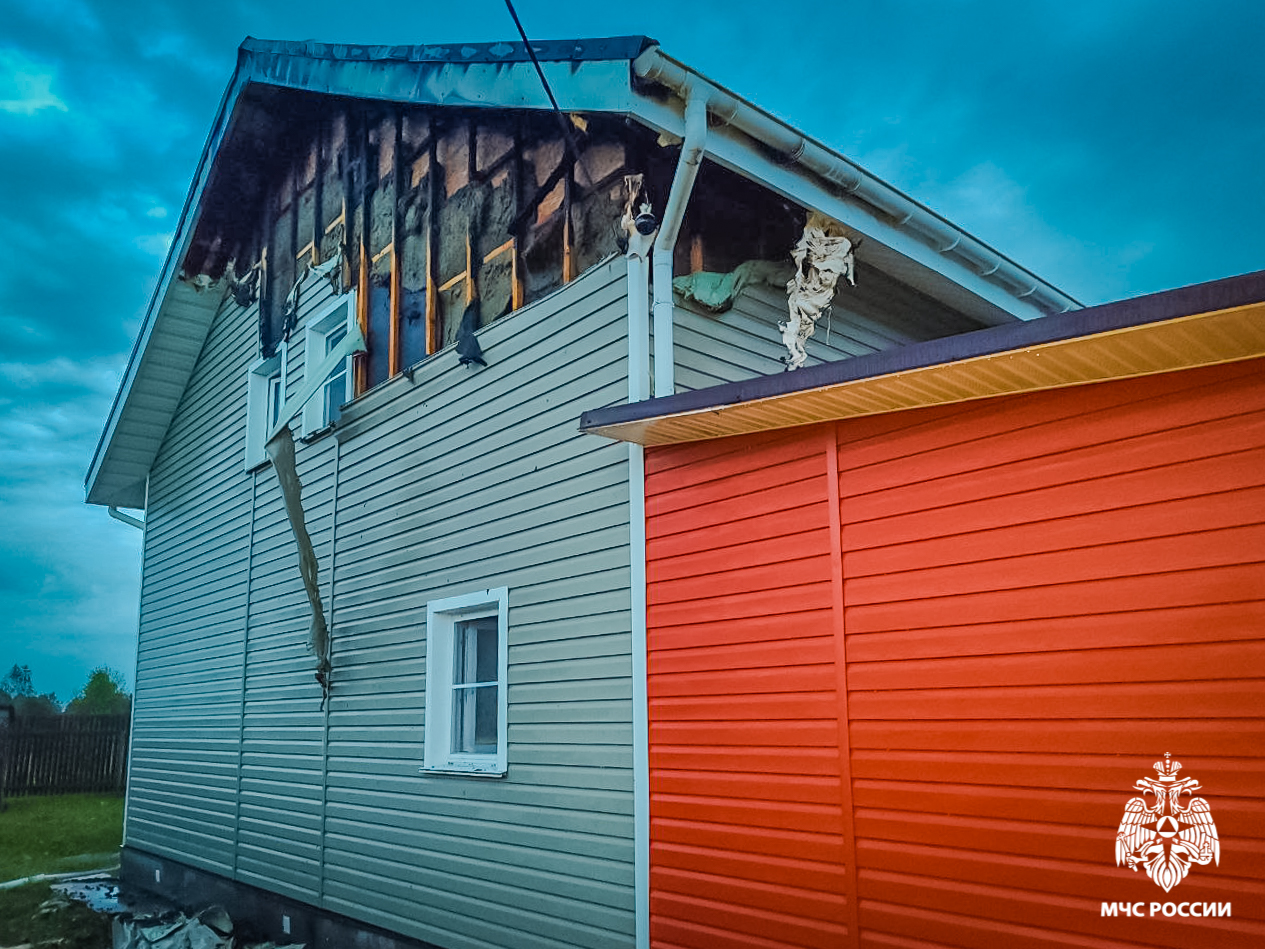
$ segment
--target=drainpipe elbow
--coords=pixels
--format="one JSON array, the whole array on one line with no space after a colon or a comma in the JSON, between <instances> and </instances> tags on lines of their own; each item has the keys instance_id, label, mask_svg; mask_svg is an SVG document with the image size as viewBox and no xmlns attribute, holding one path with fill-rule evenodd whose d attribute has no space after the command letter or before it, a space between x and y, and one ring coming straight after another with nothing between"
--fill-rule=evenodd
<instances>
[{"instance_id":1,"label":"drainpipe elbow","mask_svg":"<svg viewBox=\"0 0 1265 949\"><path fill-rule=\"evenodd\" d=\"M146 528L144 521L122 512L115 506L111 505L107 507L107 514L112 518L142 531Z\"/></svg>"},{"instance_id":2,"label":"drainpipe elbow","mask_svg":"<svg viewBox=\"0 0 1265 949\"><path fill-rule=\"evenodd\" d=\"M708 92L691 84L685 90L685 135L671 189L654 249L653 264L653 325L655 345L654 376L654 393L656 397L671 395L674 391L673 297L672 284L674 251L687 204L703 156L707 134Z\"/></svg>"}]
</instances>

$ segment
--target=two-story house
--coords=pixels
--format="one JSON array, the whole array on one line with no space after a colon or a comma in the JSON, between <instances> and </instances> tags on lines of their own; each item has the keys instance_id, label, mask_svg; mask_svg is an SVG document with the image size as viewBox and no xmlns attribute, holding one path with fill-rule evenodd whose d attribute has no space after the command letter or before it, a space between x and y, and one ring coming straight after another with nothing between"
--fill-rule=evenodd
<instances>
[{"instance_id":1,"label":"two-story house","mask_svg":"<svg viewBox=\"0 0 1265 949\"><path fill-rule=\"evenodd\" d=\"M384 48L247 40L213 125L162 273L86 479L88 503L144 510L143 576L123 876L191 904L218 900L273 934L338 946L367 931L379 944L540 949L649 945L644 476L642 449L580 434L582 411L858 356L1075 308L1076 302L860 167L685 66L643 36L609 39ZM810 220L836 257L809 317L788 311L787 283L814 278Z\"/></svg>"}]
</instances>

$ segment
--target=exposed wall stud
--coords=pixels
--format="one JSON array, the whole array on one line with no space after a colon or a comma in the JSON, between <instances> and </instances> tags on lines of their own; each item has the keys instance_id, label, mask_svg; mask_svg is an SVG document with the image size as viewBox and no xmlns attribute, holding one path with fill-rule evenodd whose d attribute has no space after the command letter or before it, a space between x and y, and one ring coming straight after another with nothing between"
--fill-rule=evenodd
<instances>
[{"instance_id":1,"label":"exposed wall stud","mask_svg":"<svg viewBox=\"0 0 1265 949\"><path fill-rule=\"evenodd\" d=\"M573 164L563 176L563 247L562 278L564 283L569 282L575 278L574 251L574 240L572 220L573 180ZM562 163L567 164L565 157Z\"/></svg>"},{"instance_id":2,"label":"exposed wall stud","mask_svg":"<svg viewBox=\"0 0 1265 949\"><path fill-rule=\"evenodd\" d=\"M437 286L437 242L438 236L437 203L439 199L439 178L437 136L433 116L428 116L429 190L426 217L426 350L428 355L437 352L441 347L442 339L439 310L439 290Z\"/></svg>"},{"instance_id":3,"label":"exposed wall stud","mask_svg":"<svg viewBox=\"0 0 1265 949\"><path fill-rule=\"evenodd\" d=\"M399 252L402 229L400 220L402 128L402 113L397 105L394 114L394 141L391 172L393 177L392 198L392 224L390 245L391 263L389 292L390 296L390 318L388 374L391 378L400 372L402 342L401 325L402 269Z\"/></svg>"},{"instance_id":4,"label":"exposed wall stud","mask_svg":"<svg viewBox=\"0 0 1265 949\"><path fill-rule=\"evenodd\" d=\"M368 314L370 298L368 247L371 223L370 209L369 162L369 126L368 117L363 112L357 115L358 123L356 141L358 153L356 163L359 174L353 176L356 186L355 198L359 201L361 223L359 241L357 293L357 318L360 329L368 347L377 346L378 342L370 337ZM367 390L367 353L360 353L354 357L355 379L354 395L358 395Z\"/></svg>"},{"instance_id":5,"label":"exposed wall stud","mask_svg":"<svg viewBox=\"0 0 1265 949\"><path fill-rule=\"evenodd\" d=\"M467 306L475 299L475 288L473 264L473 243L470 225L467 221L466 236L466 269L465 302Z\"/></svg>"},{"instance_id":6,"label":"exposed wall stud","mask_svg":"<svg viewBox=\"0 0 1265 949\"><path fill-rule=\"evenodd\" d=\"M511 310L518 310L522 305L523 290L520 276L516 238L512 237L501 245L488 253L482 259L485 265L504 253L510 253L511 279Z\"/></svg>"},{"instance_id":7,"label":"exposed wall stud","mask_svg":"<svg viewBox=\"0 0 1265 949\"><path fill-rule=\"evenodd\" d=\"M320 263L321 240L325 230L322 224L324 190L323 185L325 168L329 159L329 151L327 147L327 139L331 137L328 116L322 116L316 132L316 165L313 186L313 212L311 237L312 255L311 261L314 266Z\"/></svg>"}]
</instances>

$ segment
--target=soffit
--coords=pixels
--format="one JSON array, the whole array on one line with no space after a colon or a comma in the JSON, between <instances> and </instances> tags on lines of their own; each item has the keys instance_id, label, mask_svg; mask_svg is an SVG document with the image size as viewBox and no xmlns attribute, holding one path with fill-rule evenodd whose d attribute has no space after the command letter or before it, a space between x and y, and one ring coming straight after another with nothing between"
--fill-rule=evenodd
<instances>
[{"instance_id":1,"label":"soffit","mask_svg":"<svg viewBox=\"0 0 1265 949\"><path fill-rule=\"evenodd\" d=\"M114 431L94 467L96 477L89 480L87 502L132 508L144 508L146 499L146 480L197 360L222 296L217 290L198 290L188 283L176 282L167 294L156 322L161 324L161 331L151 336L135 367L127 397L118 403Z\"/></svg>"},{"instance_id":2,"label":"soffit","mask_svg":"<svg viewBox=\"0 0 1265 949\"><path fill-rule=\"evenodd\" d=\"M1265 302L1258 301L1228 308L1122 326L1010 348L988 349L989 337L1004 338L1003 327L957 338L960 348L982 350L973 355L942 361L921 361L920 353L935 352L941 341L803 370L805 385L790 391L769 391L789 374L586 413L580 424L584 432L650 446L680 443L1009 395L1122 379L1262 357L1265 353ZM866 374L864 364L850 377L813 385L813 369L840 376L849 363L868 363L875 371ZM1040 323L1058 324L1060 317L1050 317ZM691 404L674 412L672 402ZM1261 285L1265 274L1248 275Z\"/></svg>"}]
</instances>

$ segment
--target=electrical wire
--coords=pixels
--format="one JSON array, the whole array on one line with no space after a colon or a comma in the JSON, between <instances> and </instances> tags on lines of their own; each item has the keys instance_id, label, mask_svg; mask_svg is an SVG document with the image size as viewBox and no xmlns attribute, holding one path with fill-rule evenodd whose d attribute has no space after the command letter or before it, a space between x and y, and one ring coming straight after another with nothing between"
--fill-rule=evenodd
<instances>
[{"instance_id":1,"label":"electrical wire","mask_svg":"<svg viewBox=\"0 0 1265 949\"><path fill-rule=\"evenodd\" d=\"M558 119L559 125L574 162L579 166L590 186L593 184L593 179L583 161L573 135L571 123L561 110L537 56L511 0L505 0L508 11L524 44L527 53L534 66L554 112Z\"/></svg>"}]
</instances>

